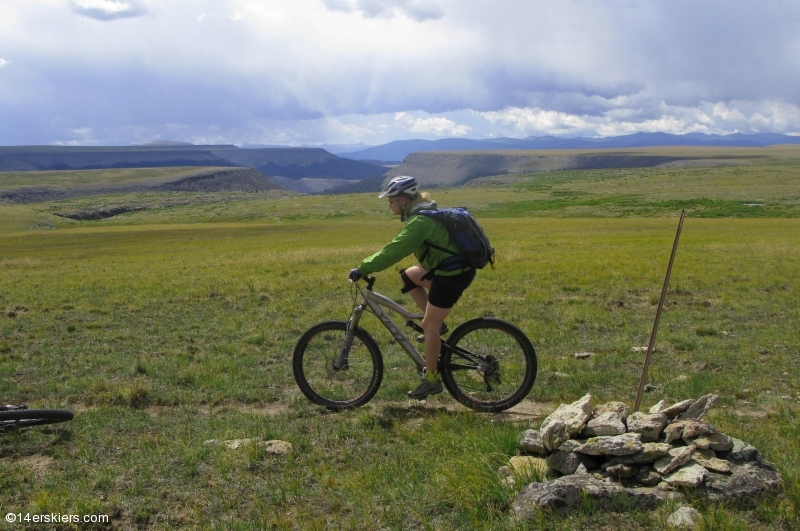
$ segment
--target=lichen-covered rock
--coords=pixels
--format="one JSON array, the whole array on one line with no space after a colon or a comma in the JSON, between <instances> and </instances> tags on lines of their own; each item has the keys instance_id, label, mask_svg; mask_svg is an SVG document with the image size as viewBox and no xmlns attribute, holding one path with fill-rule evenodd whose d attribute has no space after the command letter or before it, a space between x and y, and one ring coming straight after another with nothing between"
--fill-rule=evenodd
<instances>
[{"instance_id":1,"label":"lichen-covered rock","mask_svg":"<svg viewBox=\"0 0 800 531\"><path fill-rule=\"evenodd\" d=\"M568 405L562 404L549 416L542 423L540 431L543 444L547 450L552 451L558 448L561 444L579 433L585 426L590 417L592 409L592 396L588 394L573 403Z\"/></svg>"},{"instance_id":2,"label":"lichen-covered rock","mask_svg":"<svg viewBox=\"0 0 800 531\"><path fill-rule=\"evenodd\" d=\"M627 431L630 433L640 433L642 442L650 442L657 441L668 422L667 416L662 413L650 413L635 412L628 417L627 422Z\"/></svg>"},{"instance_id":3,"label":"lichen-covered rock","mask_svg":"<svg viewBox=\"0 0 800 531\"><path fill-rule=\"evenodd\" d=\"M675 494L649 488L625 488L619 485L599 480L590 474L564 476L544 483L533 483L525 487L519 494L512 505L512 511L519 520L531 520L537 518L541 509L552 509L564 515L571 509L582 507L586 499L592 500L599 509L615 511L624 510L631 507L644 510L654 508L662 504Z\"/></svg>"},{"instance_id":4,"label":"lichen-covered rock","mask_svg":"<svg viewBox=\"0 0 800 531\"><path fill-rule=\"evenodd\" d=\"M696 445L700 449L711 449L716 451L725 452L732 450L733 446L733 442L732 439L723 433L716 432L699 436L699 437L689 439L684 436L684 441L688 444Z\"/></svg>"},{"instance_id":5,"label":"lichen-covered rock","mask_svg":"<svg viewBox=\"0 0 800 531\"><path fill-rule=\"evenodd\" d=\"M719 399L718 395L709 394L702 397L690 405L686 411L677 417L679 420L692 419L700 419L716 404Z\"/></svg>"},{"instance_id":6,"label":"lichen-covered rock","mask_svg":"<svg viewBox=\"0 0 800 531\"><path fill-rule=\"evenodd\" d=\"M638 471L638 467L631 466L622 464L615 464L606 466L607 464L603 466L605 466L605 472L607 476L618 478L626 478L624 479L635 477Z\"/></svg>"},{"instance_id":7,"label":"lichen-covered rock","mask_svg":"<svg viewBox=\"0 0 800 531\"><path fill-rule=\"evenodd\" d=\"M607 436L618 435L626 432L626 426L622 421L621 414L617 411L607 411L589 420L586 427L581 431L580 436L586 438L598 436Z\"/></svg>"},{"instance_id":8,"label":"lichen-covered rock","mask_svg":"<svg viewBox=\"0 0 800 531\"><path fill-rule=\"evenodd\" d=\"M654 470L648 466L643 466L639 468L639 469L634 479L638 483L644 486L650 487L658 485L662 480L662 476Z\"/></svg>"},{"instance_id":9,"label":"lichen-covered rock","mask_svg":"<svg viewBox=\"0 0 800 531\"><path fill-rule=\"evenodd\" d=\"M693 508L684 506L679 508L668 517L667 522L668 527L674 528L693 529L702 518L701 514Z\"/></svg>"},{"instance_id":10,"label":"lichen-covered rock","mask_svg":"<svg viewBox=\"0 0 800 531\"><path fill-rule=\"evenodd\" d=\"M782 490L782 479L779 473L771 467L755 463L749 463L742 465L734 465L730 475L709 472L699 493L712 501L724 501L746 506L752 506L757 502L765 498L779 495Z\"/></svg>"},{"instance_id":11,"label":"lichen-covered rock","mask_svg":"<svg viewBox=\"0 0 800 531\"><path fill-rule=\"evenodd\" d=\"M657 460L653 467L656 471L663 475L669 474L671 472L687 463L691 458L696 449L696 446L693 445L689 446L672 448L667 455Z\"/></svg>"},{"instance_id":12,"label":"lichen-covered rock","mask_svg":"<svg viewBox=\"0 0 800 531\"><path fill-rule=\"evenodd\" d=\"M634 454L624 456L614 457L608 463L615 464L639 465L652 463L662 457L666 456L673 447L670 444L649 442L642 444L642 450Z\"/></svg>"},{"instance_id":13,"label":"lichen-covered rock","mask_svg":"<svg viewBox=\"0 0 800 531\"><path fill-rule=\"evenodd\" d=\"M732 470L730 462L722 459L717 458L713 450L705 450L699 449L693 454L692 458L699 464L708 470L714 472L726 474L730 474Z\"/></svg>"},{"instance_id":14,"label":"lichen-covered rock","mask_svg":"<svg viewBox=\"0 0 800 531\"><path fill-rule=\"evenodd\" d=\"M525 452L542 454L546 454L547 450L543 444L540 432L537 430L530 429L524 431L521 435L518 441L518 447Z\"/></svg>"},{"instance_id":15,"label":"lichen-covered rock","mask_svg":"<svg viewBox=\"0 0 800 531\"><path fill-rule=\"evenodd\" d=\"M616 412L623 423L626 421L629 414L629 406L621 402L614 401L596 406L592 411L592 418L595 418L607 412Z\"/></svg>"},{"instance_id":16,"label":"lichen-covered rock","mask_svg":"<svg viewBox=\"0 0 800 531\"><path fill-rule=\"evenodd\" d=\"M580 447L576 451L581 453L598 456L619 456L635 454L642 449L641 436L637 433L626 433L621 435L611 436L603 436L590 438Z\"/></svg>"},{"instance_id":17,"label":"lichen-covered rock","mask_svg":"<svg viewBox=\"0 0 800 531\"><path fill-rule=\"evenodd\" d=\"M689 420L679 421L683 426L683 430L682 437L684 440L688 439L692 439L702 435L705 435L718 432L716 427L703 420L687 419Z\"/></svg>"},{"instance_id":18,"label":"lichen-covered rock","mask_svg":"<svg viewBox=\"0 0 800 531\"><path fill-rule=\"evenodd\" d=\"M577 470L581 464L587 469L597 468L599 466L597 462L587 455L578 453L573 451L564 451L558 450L547 458L547 463L550 468L564 475L573 475Z\"/></svg>"},{"instance_id":19,"label":"lichen-covered rock","mask_svg":"<svg viewBox=\"0 0 800 531\"><path fill-rule=\"evenodd\" d=\"M687 399L676 403L668 407L661 410L660 412L664 414L671 420L687 410L695 401L691 399Z\"/></svg>"},{"instance_id":20,"label":"lichen-covered rock","mask_svg":"<svg viewBox=\"0 0 800 531\"><path fill-rule=\"evenodd\" d=\"M705 468L691 460L688 464L664 476L664 482L673 487L678 487L697 488L703 481L708 473Z\"/></svg>"},{"instance_id":21,"label":"lichen-covered rock","mask_svg":"<svg viewBox=\"0 0 800 531\"><path fill-rule=\"evenodd\" d=\"M731 438L733 445L731 450L720 457L723 457L733 463L743 464L745 463L754 462L760 464L764 463L762 456L756 448L745 442L739 439Z\"/></svg>"}]
</instances>

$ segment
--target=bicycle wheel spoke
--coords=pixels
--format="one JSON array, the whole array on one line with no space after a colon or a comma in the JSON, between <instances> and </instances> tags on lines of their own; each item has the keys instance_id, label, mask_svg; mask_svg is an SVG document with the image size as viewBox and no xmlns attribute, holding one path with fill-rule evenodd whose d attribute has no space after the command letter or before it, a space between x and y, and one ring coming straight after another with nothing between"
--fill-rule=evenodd
<instances>
[{"instance_id":1,"label":"bicycle wheel spoke","mask_svg":"<svg viewBox=\"0 0 800 531\"><path fill-rule=\"evenodd\" d=\"M536 369L535 353L530 343L521 331L508 323L496 319L482 318L468 322L453 333L449 343L459 348L450 351L446 350L443 361L445 383L453 395L467 406L486 411L500 411L514 405L527 394L535 379ZM474 364L465 364L457 361L466 356L478 362ZM463 349L470 354L464 356L458 352ZM452 357L456 359L455 363L451 362Z\"/></svg>"},{"instance_id":2,"label":"bicycle wheel spoke","mask_svg":"<svg viewBox=\"0 0 800 531\"><path fill-rule=\"evenodd\" d=\"M342 369L335 369L334 364L342 347L346 331L346 323L334 321L319 324L309 330L301 339L295 351L294 362L295 378L304 394L315 403L338 409L360 405L369 400L377 390L382 376L382 364L379 352L372 339L362 330L357 330Z\"/></svg>"}]
</instances>

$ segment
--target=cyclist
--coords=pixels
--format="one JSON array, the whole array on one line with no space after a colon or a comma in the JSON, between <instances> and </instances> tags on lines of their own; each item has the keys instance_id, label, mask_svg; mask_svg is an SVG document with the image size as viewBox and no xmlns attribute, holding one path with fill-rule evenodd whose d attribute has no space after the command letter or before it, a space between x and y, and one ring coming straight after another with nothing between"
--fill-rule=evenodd
<instances>
[{"instance_id":1,"label":"cyclist","mask_svg":"<svg viewBox=\"0 0 800 531\"><path fill-rule=\"evenodd\" d=\"M417 180L409 175L392 178L385 186L378 198L388 198L391 209L405 224L395 239L376 253L367 258L355 269L351 270L349 278L353 280L386 269L413 253L420 264L399 271L403 285L402 292L408 293L425 314L421 324L424 334L424 343L426 370L419 386L407 394L409 398L421 400L430 395L441 393L443 389L438 370L438 359L441 348L441 335L449 331L444 321L464 291L472 282L476 274L475 270L469 266L445 272L437 269L443 260L453 256L433 246L449 249L456 255L459 250L456 244L451 242L447 231L442 223L424 215L414 215L421 210L436 210L437 206L428 193L420 193Z\"/></svg>"}]
</instances>

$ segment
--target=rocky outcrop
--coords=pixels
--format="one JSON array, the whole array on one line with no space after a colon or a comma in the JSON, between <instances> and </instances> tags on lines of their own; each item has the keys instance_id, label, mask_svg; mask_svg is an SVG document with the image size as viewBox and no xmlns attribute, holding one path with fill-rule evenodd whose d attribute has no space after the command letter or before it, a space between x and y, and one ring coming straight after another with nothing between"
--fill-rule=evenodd
<instances>
[{"instance_id":1,"label":"rocky outcrop","mask_svg":"<svg viewBox=\"0 0 800 531\"><path fill-rule=\"evenodd\" d=\"M617 402L591 407L592 397L587 395L572 404L562 405L543 421L540 430L528 429L518 438L521 452L544 455L551 475L562 476L549 481L531 483L521 491L514 503L513 510L517 517L527 519L541 509L553 509L564 512L588 499L593 500L601 509L618 510L625 507L650 508L691 489L696 495L712 500L751 505L754 501L781 493L782 481L780 474L765 462L757 449L722 432L703 418L719 397L710 394L697 400L685 400L671 405L661 402L647 412L628 415L628 406ZM594 433L618 430L621 423L623 433L589 436Z\"/></svg>"}]
</instances>

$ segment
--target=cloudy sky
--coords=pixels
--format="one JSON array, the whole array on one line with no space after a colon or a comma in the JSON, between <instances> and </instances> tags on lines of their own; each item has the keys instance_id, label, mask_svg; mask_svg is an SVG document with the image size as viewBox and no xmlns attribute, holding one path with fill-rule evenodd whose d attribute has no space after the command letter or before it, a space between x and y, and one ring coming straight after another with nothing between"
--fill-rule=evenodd
<instances>
[{"instance_id":1,"label":"cloudy sky","mask_svg":"<svg viewBox=\"0 0 800 531\"><path fill-rule=\"evenodd\" d=\"M730 133L776 132L800 135L800 2L790 0L241 0L0 0L0 144L130 145L164 138L199 143L270 144L380 144L399 139L522 137L535 135L608 136L644 131Z\"/></svg>"}]
</instances>

